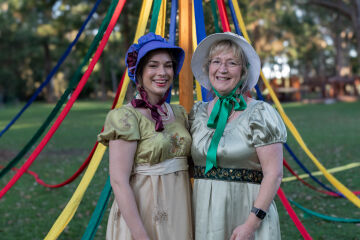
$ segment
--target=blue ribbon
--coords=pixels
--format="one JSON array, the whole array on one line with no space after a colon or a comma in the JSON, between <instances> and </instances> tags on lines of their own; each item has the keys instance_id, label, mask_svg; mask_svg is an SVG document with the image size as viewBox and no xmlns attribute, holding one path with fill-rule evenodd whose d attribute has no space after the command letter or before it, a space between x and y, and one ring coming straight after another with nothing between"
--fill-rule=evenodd
<instances>
[{"instance_id":1,"label":"blue ribbon","mask_svg":"<svg viewBox=\"0 0 360 240\"><path fill-rule=\"evenodd\" d=\"M233 0L229 0L228 2L231 13L232 18L234 23L236 33L241 36L243 36L243 35L239 27L238 20L236 16L236 15L232 1Z\"/></svg>"},{"instance_id":2,"label":"blue ribbon","mask_svg":"<svg viewBox=\"0 0 360 240\"><path fill-rule=\"evenodd\" d=\"M39 87L32 96L26 104L19 112L11 121L0 133L0 137L10 128L25 111L34 101L39 94L40 94L42 90L50 81L70 53L73 47L77 42L85 28L87 24L95 12L98 6L102 0L98 0L95 4L93 8L85 21L79 31L76 37L73 41L68 47L56 65L52 70L45 80Z\"/></svg>"},{"instance_id":3,"label":"blue ribbon","mask_svg":"<svg viewBox=\"0 0 360 240\"><path fill-rule=\"evenodd\" d=\"M288 145L289 144L285 143L283 144L285 148L295 161L310 177L322 187L327 190L334 193L338 194L340 196L345 197L340 193L339 193L328 187L324 184L321 181L311 174L311 173L301 162L296 156ZM243 36L238 24L238 23L234 9L232 2L232 0L229 0L229 6L236 31L236 33L242 36ZM265 101L265 100L258 86L258 84L257 83L255 87L257 94L257 96L259 100Z\"/></svg>"},{"instance_id":4,"label":"blue ribbon","mask_svg":"<svg viewBox=\"0 0 360 240\"><path fill-rule=\"evenodd\" d=\"M177 0L173 0L172 2L171 9L170 23L169 32L169 43L175 45L176 31L176 18L178 5L178 1ZM167 98L166 101L168 103L170 103L172 94L171 93L172 85L170 88L170 93Z\"/></svg>"},{"instance_id":5,"label":"blue ribbon","mask_svg":"<svg viewBox=\"0 0 360 240\"><path fill-rule=\"evenodd\" d=\"M199 44L206 36L205 26L203 10L202 1L200 0L194 0L194 11L195 15L196 29L197 43ZM213 97L207 89L201 86L202 100L205 102L211 101L213 98Z\"/></svg>"}]
</instances>

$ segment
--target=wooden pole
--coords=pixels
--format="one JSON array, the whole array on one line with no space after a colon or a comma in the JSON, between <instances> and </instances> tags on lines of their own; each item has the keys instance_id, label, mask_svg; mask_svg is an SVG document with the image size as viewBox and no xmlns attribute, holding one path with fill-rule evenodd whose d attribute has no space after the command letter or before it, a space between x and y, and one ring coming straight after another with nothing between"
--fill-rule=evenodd
<instances>
[{"instance_id":1,"label":"wooden pole","mask_svg":"<svg viewBox=\"0 0 360 240\"><path fill-rule=\"evenodd\" d=\"M192 51L192 0L179 0L179 45L184 49L185 53L185 57L183 66L181 71L179 75L179 99L181 106L182 104L189 113L194 103L193 92L193 77L190 64L191 63Z\"/></svg>"}]
</instances>

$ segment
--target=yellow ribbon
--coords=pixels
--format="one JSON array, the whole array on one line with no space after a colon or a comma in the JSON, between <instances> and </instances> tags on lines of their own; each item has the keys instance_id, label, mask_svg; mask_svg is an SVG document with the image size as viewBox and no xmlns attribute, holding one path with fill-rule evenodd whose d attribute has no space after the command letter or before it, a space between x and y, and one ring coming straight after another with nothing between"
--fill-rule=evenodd
<instances>
[{"instance_id":1,"label":"yellow ribbon","mask_svg":"<svg viewBox=\"0 0 360 240\"><path fill-rule=\"evenodd\" d=\"M55 222L45 238L47 240L57 239L62 232L69 223L75 214L86 190L94 175L101 161L106 150L105 146L99 143L85 173L75 192L66 206ZM136 31L135 38L135 42L140 36L144 35L151 8L153 1L147 0L143 0L139 20ZM126 75L121 92L116 105L117 108L122 105L129 81L130 80L127 74ZM125 84L126 80L127 78L127 83Z\"/></svg>"},{"instance_id":2,"label":"yellow ribbon","mask_svg":"<svg viewBox=\"0 0 360 240\"><path fill-rule=\"evenodd\" d=\"M329 173L334 173L346 170L353 168L358 167L360 166L360 162L356 162L352 163L342 166L329 169L328 170ZM292 177L287 177L282 179L282 182L289 182L298 179L294 176L290 176ZM324 174L320 171L315 171L317 172L312 172L311 175L315 176L319 176ZM309 174L302 174L298 176L303 179L309 177Z\"/></svg>"},{"instance_id":3,"label":"yellow ribbon","mask_svg":"<svg viewBox=\"0 0 360 240\"><path fill-rule=\"evenodd\" d=\"M143 0L138 23L133 43L137 42L138 38L140 38L145 33L147 22L149 18L151 10L151 7L153 3L153 0L148 0L150 1ZM125 76L121 93L119 95L119 99L115 107L116 108L120 108L124 100L130 79L127 73ZM127 69L125 69L126 74L127 72ZM124 89L126 90L124 92L123 89Z\"/></svg>"},{"instance_id":4,"label":"yellow ribbon","mask_svg":"<svg viewBox=\"0 0 360 240\"><path fill-rule=\"evenodd\" d=\"M261 70L260 74L263 81L265 85L269 91L269 93L279 112L286 125L304 151L333 186L355 205L360 208L360 199L347 188L326 170L326 169L317 159L308 148L295 127L291 121L285 113L275 93L270 85L268 81L263 74ZM237 1L232 1L234 6L235 12L240 25L241 31L246 39L250 44L250 40L247 33L245 26Z\"/></svg>"},{"instance_id":5,"label":"yellow ribbon","mask_svg":"<svg viewBox=\"0 0 360 240\"><path fill-rule=\"evenodd\" d=\"M158 21L157 26L155 32L155 34L159 35L164 36L165 32L165 27L166 9L166 0L162 0L160 9L158 19L160 19L160 21Z\"/></svg>"},{"instance_id":6,"label":"yellow ribbon","mask_svg":"<svg viewBox=\"0 0 360 240\"><path fill-rule=\"evenodd\" d=\"M84 194L94 175L101 161L106 149L105 145L99 144L95 151L93 156L83 177L72 197L58 218L55 222L45 238L45 240L52 239L57 239L58 237L72 219L82 199Z\"/></svg>"},{"instance_id":7,"label":"yellow ribbon","mask_svg":"<svg viewBox=\"0 0 360 240\"><path fill-rule=\"evenodd\" d=\"M192 13L192 37L193 53L197 47L197 41L196 28L195 17L194 4L191 5L193 6ZM202 98L201 87L198 81L195 81L196 87L196 91L197 101L202 101Z\"/></svg>"}]
</instances>

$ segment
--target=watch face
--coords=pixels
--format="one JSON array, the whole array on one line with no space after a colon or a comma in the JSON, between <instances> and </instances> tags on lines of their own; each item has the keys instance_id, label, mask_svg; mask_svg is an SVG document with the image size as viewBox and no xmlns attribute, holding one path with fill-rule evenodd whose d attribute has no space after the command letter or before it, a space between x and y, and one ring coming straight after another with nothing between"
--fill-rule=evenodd
<instances>
[{"instance_id":1,"label":"watch face","mask_svg":"<svg viewBox=\"0 0 360 240\"><path fill-rule=\"evenodd\" d=\"M258 213L255 215L261 219L264 219L266 215L266 212L265 212L260 209L256 212Z\"/></svg>"},{"instance_id":2,"label":"watch face","mask_svg":"<svg viewBox=\"0 0 360 240\"><path fill-rule=\"evenodd\" d=\"M254 207L251 209L251 213L252 211L258 218L263 219L265 218L266 214L266 212L261 209L259 209Z\"/></svg>"}]
</instances>

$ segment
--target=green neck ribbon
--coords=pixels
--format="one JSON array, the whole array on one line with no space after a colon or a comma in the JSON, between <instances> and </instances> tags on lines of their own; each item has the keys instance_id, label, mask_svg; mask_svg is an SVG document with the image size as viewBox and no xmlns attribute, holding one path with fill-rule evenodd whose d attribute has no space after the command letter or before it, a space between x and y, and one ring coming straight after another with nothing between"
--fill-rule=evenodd
<instances>
[{"instance_id":1,"label":"green neck ribbon","mask_svg":"<svg viewBox=\"0 0 360 240\"><path fill-rule=\"evenodd\" d=\"M228 95L224 96L221 95L212 87L215 93L219 98L215 104L210 115L207 125L209 127L215 129L214 135L213 136L207 153L206 162L205 175L209 171L214 167L217 167L216 158L219 142L223 134L229 115L234 107L234 111L240 111L246 109L247 105L242 95L235 93L238 88L242 83L241 80L239 83ZM237 101L236 97L240 98L240 102Z\"/></svg>"}]
</instances>

